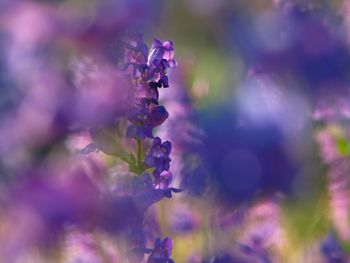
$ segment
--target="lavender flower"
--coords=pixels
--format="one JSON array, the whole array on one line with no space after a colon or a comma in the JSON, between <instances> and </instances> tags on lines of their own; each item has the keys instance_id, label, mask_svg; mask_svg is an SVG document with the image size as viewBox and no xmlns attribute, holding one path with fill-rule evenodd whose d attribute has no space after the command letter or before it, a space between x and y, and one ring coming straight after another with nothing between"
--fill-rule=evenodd
<instances>
[{"instance_id":1,"label":"lavender flower","mask_svg":"<svg viewBox=\"0 0 350 263\"><path fill-rule=\"evenodd\" d=\"M132 124L128 127L126 135L130 138L136 138L142 140L146 138L153 138L153 134L152 132L155 127L160 125L166 120L169 115L165 108L166 107L156 105L148 106L144 103L134 106L129 115L129 120Z\"/></svg>"},{"instance_id":2,"label":"lavender flower","mask_svg":"<svg viewBox=\"0 0 350 263\"><path fill-rule=\"evenodd\" d=\"M171 184L173 176L171 172L169 171L164 171L160 173L161 174L155 173L153 174L155 178L154 183L155 188L161 189L165 189L169 188L170 183Z\"/></svg>"},{"instance_id":3,"label":"lavender flower","mask_svg":"<svg viewBox=\"0 0 350 263\"><path fill-rule=\"evenodd\" d=\"M174 55L174 51L173 42L169 41L162 42L155 38L149 55L147 64L149 68L146 78L149 81L155 81L162 85L165 89L169 87L168 80L166 73L167 68L172 68L177 67L177 62L173 59Z\"/></svg>"},{"instance_id":4,"label":"lavender flower","mask_svg":"<svg viewBox=\"0 0 350 263\"><path fill-rule=\"evenodd\" d=\"M170 68L170 67L174 67L177 66L177 62L173 59L174 55L174 51L173 42L171 41L164 41L163 43L159 40L158 39L154 39L152 47L148 57L148 62L146 63L150 66L156 62L164 59L166 62L166 66Z\"/></svg>"},{"instance_id":5,"label":"lavender flower","mask_svg":"<svg viewBox=\"0 0 350 263\"><path fill-rule=\"evenodd\" d=\"M153 138L153 134L152 133L153 127L150 123L151 116L150 111L148 108L142 105L143 106L135 106L131 111L129 116L129 120L132 124L127 128L126 136L130 138L138 138L138 139Z\"/></svg>"},{"instance_id":6,"label":"lavender flower","mask_svg":"<svg viewBox=\"0 0 350 263\"><path fill-rule=\"evenodd\" d=\"M171 160L169 156L171 151L171 143L168 141L162 142L160 138L156 137L153 141L152 146L147 155L145 159L145 163L150 167L154 167L156 173L160 173L163 171L168 171L170 167L170 162Z\"/></svg>"},{"instance_id":7,"label":"lavender flower","mask_svg":"<svg viewBox=\"0 0 350 263\"><path fill-rule=\"evenodd\" d=\"M165 197L170 198L172 197L172 192L177 193L183 190L172 187L162 187L162 188L157 185L157 178L153 183L151 175L147 173L144 173L140 176L132 178L132 190L133 196L135 200L135 203L140 211L143 212L151 205L161 200Z\"/></svg>"},{"instance_id":8,"label":"lavender flower","mask_svg":"<svg viewBox=\"0 0 350 263\"><path fill-rule=\"evenodd\" d=\"M148 49L147 44L143 43L143 39L141 34L133 31L127 31L123 39L124 47L124 63L126 64L130 63L141 64L146 64L147 62Z\"/></svg>"},{"instance_id":9,"label":"lavender flower","mask_svg":"<svg viewBox=\"0 0 350 263\"><path fill-rule=\"evenodd\" d=\"M136 86L136 96L140 102L140 103L149 104L147 105L154 104L158 105L159 93L158 88L162 86L156 82L151 82L149 83Z\"/></svg>"}]
</instances>

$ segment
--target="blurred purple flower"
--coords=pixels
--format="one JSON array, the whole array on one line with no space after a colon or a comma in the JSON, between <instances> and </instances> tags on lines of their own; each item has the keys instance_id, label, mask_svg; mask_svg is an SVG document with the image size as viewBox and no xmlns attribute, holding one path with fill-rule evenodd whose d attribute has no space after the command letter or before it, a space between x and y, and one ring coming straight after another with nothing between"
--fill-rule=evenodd
<instances>
[{"instance_id":1,"label":"blurred purple flower","mask_svg":"<svg viewBox=\"0 0 350 263\"><path fill-rule=\"evenodd\" d=\"M167 105L167 110L172 113L167 120L157 131L157 135L172 142L171 161L171 171L175 176L173 182L176 185L181 185L181 188L188 189L201 187L203 183L197 181L206 181L205 176L200 176L196 182L191 179L195 177L194 174L193 167L198 160L201 147L203 143L204 132L198 128L198 124L196 116L196 112L192 106L192 102L185 79L188 72L182 67L181 69L171 72L172 88L166 91L162 97L162 101ZM186 163L192 166L192 167L186 167Z\"/></svg>"},{"instance_id":2,"label":"blurred purple flower","mask_svg":"<svg viewBox=\"0 0 350 263\"><path fill-rule=\"evenodd\" d=\"M173 232L181 234L186 233L194 233L191 231L194 231L198 229L201 225L200 216L191 208L183 202L179 202L174 204L173 211L170 216L170 227Z\"/></svg>"},{"instance_id":3,"label":"blurred purple flower","mask_svg":"<svg viewBox=\"0 0 350 263\"><path fill-rule=\"evenodd\" d=\"M272 262L269 258L267 250L265 249L263 245L263 241L258 237L254 237L256 238L253 238L252 243L251 245L240 244L239 247L240 251L244 254L250 257L258 259L260 262L265 263L272 263Z\"/></svg>"},{"instance_id":4,"label":"blurred purple flower","mask_svg":"<svg viewBox=\"0 0 350 263\"><path fill-rule=\"evenodd\" d=\"M134 177L132 180L132 190L135 201L135 203L140 211L144 211L151 205L161 200L165 197L170 199L172 196L172 192L177 193L182 191L176 188L171 187L163 188L156 188L155 182L153 182L151 175L147 173L143 173L140 177Z\"/></svg>"},{"instance_id":5,"label":"blurred purple flower","mask_svg":"<svg viewBox=\"0 0 350 263\"><path fill-rule=\"evenodd\" d=\"M54 244L63 233L64 227L71 224L76 225L82 225L91 226L90 218L93 214L97 214L98 206L100 203L97 189L87 177L79 171L66 171L67 175L69 174L72 178L60 178L57 173L65 172L64 171L32 171L33 175L27 174L28 178L19 183L15 184L11 193L11 206L17 207L18 213L17 217L24 211L29 211L39 219L40 225L42 231L38 231L30 240L31 245L49 246ZM38 176L42 173L45 176ZM22 229L24 233L27 229Z\"/></svg>"},{"instance_id":6,"label":"blurred purple flower","mask_svg":"<svg viewBox=\"0 0 350 263\"><path fill-rule=\"evenodd\" d=\"M336 239L333 232L329 232L326 237L323 241L321 245L320 249L325 259L325 263L344 263L349 262L345 253L341 248L341 247Z\"/></svg>"},{"instance_id":7,"label":"blurred purple flower","mask_svg":"<svg viewBox=\"0 0 350 263\"><path fill-rule=\"evenodd\" d=\"M97 125L104 125L112 123L118 118L125 115L131 107L130 102L134 96L132 87L125 77L119 71L116 67L104 61L89 57L82 57L84 58L74 60L71 64L73 85L77 89L70 96L75 96L72 102L74 106L69 108L69 114L72 114L78 124Z\"/></svg>"},{"instance_id":8,"label":"blurred purple flower","mask_svg":"<svg viewBox=\"0 0 350 263\"><path fill-rule=\"evenodd\" d=\"M76 230L67 231L64 242L64 247L65 263L72 263L82 261L88 263L102 263L103 261L101 256L98 252L98 245L92 234Z\"/></svg>"},{"instance_id":9,"label":"blurred purple flower","mask_svg":"<svg viewBox=\"0 0 350 263\"><path fill-rule=\"evenodd\" d=\"M156 189L165 189L169 188L170 185L172 181L173 177L172 173L169 171L165 171L167 170L163 171L159 174L157 172L153 173L154 178L154 185Z\"/></svg>"},{"instance_id":10,"label":"blurred purple flower","mask_svg":"<svg viewBox=\"0 0 350 263\"><path fill-rule=\"evenodd\" d=\"M134 64L139 65L143 65L147 64L148 49L147 45L143 42L142 34L132 31L127 31L123 39L124 47L124 63L127 64L131 63Z\"/></svg>"},{"instance_id":11,"label":"blurred purple flower","mask_svg":"<svg viewBox=\"0 0 350 263\"><path fill-rule=\"evenodd\" d=\"M341 151L338 147L338 140L342 138L347 138L343 130L339 127L330 124L316 134L316 140L319 144L322 161L326 164L328 169L327 171L329 202L330 203L331 215L335 229L342 240L348 240L350 237L350 229L349 220L350 216L349 211L349 199L347 198L349 190L349 180L348 176L350 169L348 156L341 153Z\"/></svg>"},{"instance_id":12,"label":"blurred purple flower","mask_svg":"<svg viewBox=\"0 0 350 263\"><path fill-rule=\"evenodd\" d=\"M156 239L154 243L154 247L147 261L147 263L173 263L175 262L171 259L172 249L172 242L170 238L167 237L162 240L158 238L159 239Z\"/></svg>"},{"instance_id":13,"label":"blurred purple flower","mask_svg":"<svg viewBox=\"0 0 350 263\"><path fill-rule=\"evenodd\" d=\"M217 253L219 254L215 256L208 262L211 263L247 263L247 262L240 259L238 259L232 255L228 253Z\"/></svg>"}]
</instances>

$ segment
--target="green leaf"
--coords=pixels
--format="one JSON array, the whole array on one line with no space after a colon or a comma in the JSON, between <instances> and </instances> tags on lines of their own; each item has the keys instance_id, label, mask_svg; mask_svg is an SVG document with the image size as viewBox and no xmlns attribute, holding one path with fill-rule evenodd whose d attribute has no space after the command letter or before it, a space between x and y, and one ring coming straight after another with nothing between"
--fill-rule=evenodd
<instances>
[{"instance_id":1,"label":"green leaf","mask_svg":"<svg viewBox=\"0 0 350 263\"><path fill-rule=\"evenodd\" d=\"M340 241L341 247L348 255L350 252L350 241L346 240L348 241Z\"/></svg>"},{"instance_id":2,"label":"green leaf","mask_svg":"<svg viewBox=\"0 0 350 263\"><path fill-rule=\"evenodd\" d=\"M350 152L350 142L348 141L344 138L338 138L336 142L337 142L337 147L338 151L341 155L345 157L345 156L349 156Z\"/></svg>"},{"instance_id":3,"label":"green leaf","mask_svg":"<svg viewBox=\"0 0 350 263\"><path fill-rule=\"evenodd\" d=\"M93 128L91 129L90 130L90 134L92 138L93 141L99 150L100 150L106 154L118 157L123 160L129 163L130 162L129 158L129 154L120 146L114 138L114 137L111 133L107 128Z\"/></svg>"}]
</instances>

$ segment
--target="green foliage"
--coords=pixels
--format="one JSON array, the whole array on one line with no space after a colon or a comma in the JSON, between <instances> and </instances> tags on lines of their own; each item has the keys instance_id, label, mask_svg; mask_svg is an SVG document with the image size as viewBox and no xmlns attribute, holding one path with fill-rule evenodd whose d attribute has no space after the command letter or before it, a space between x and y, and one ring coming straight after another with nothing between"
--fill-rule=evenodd
<instances>
[{"instance_id":1,"label":"green foliage","mask_svg":"<svg viewBox=\"0 0 350 263\"><path fill-rule=\"evenodd\" d=\"M350 141L343 137L339 137L341 138L337 138L336 142L337 146L337 149L340 155L345 156L343 157L349 156L350 152Z\"/></svg>"},{"instance_id":2,"label":"green foliage","mask_svg":"<svg viewBox=\"0 0 350 263\"><path fill-rule=\"evenodd\" d=\"M350 252L350 241L344 241L340 242L342 248L348 255Z\"/></svg>"},{"instance_id":3,"label":"green foliage","mask_svg":"<svg viewBox=\"0 0 350 263\"><path fill-rule=\"evenodd\" d=\"M282 208L283 212L283 223L287 233L290 244L293 244L293 249L301 249L309 244L311 244L323 237L331 227L331 220L329 210L329 200L326 185L326 176L319 174L313 181L313 188L306 194L297 198L291 198L283 204Z\"/></svg>"},{"instance_id":4,"label":"green foliage","mask_svg":"<svg viewBox=\"0 0 350 263\"><path fill-rule=\"evenodd\" d=\"M129 157L129 155L114 138L115 137L109 129L105 128L95 128L90 130L90 135L98 149L105 153L105 154L115 156L129 163L130 162Z\"/></svg>"}]
</instances>

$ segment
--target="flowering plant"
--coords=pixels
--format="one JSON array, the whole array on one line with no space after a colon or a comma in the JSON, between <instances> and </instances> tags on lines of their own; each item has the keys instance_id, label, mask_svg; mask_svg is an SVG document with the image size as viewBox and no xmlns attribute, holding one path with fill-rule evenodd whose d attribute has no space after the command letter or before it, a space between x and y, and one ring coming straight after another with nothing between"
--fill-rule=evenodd
<instances>
[{"instance_id":1,"label":"flowering plant","mask_svg":"<svg viewBox=\"0 0 350 263\"><path fill-rule=\"evenodd\" d=\"M182 190L170 186L172 179L172 174L170 170L170 157L172 145L170 141L163 141L158 137L154 137L153 133L155 128L159 126L168 118L169 114L164 106L159 104L159 88L169 88L167 69L176 67L177 63L174 59L174 47L171 41L162 42L156 38L150 50L142 41L142 37L134 32L127 32L123 40L124 48L124 57L122 63L122 68L130 82L135 94L131 107L126 116L129 123L125 133L126 137L135 141L136 149L129 153L114 141L113 137L108 134L106 128L94 128L89 131L94 142L83 149L84 154L98 149L107 154L116 156L128 164L130 174L129 183L131 196L141 216L145 213L149 206L165 198L171 198L173 193L177 193ZM171 239L167 237L161 242L159 238L155 242L154 249L146 249L144 237L136 242L129 240L133 247L130 254L134 261L142 259L144 253L151 253L147 262L175 262L170 258L172 244ZM142 229L138 227L136 231L143 236ZM151 147L146 141L152 140ZM130 232L136 229L129 229ZM136 258L134 253L138 254Z\"/></svg>"}]
</instances>

